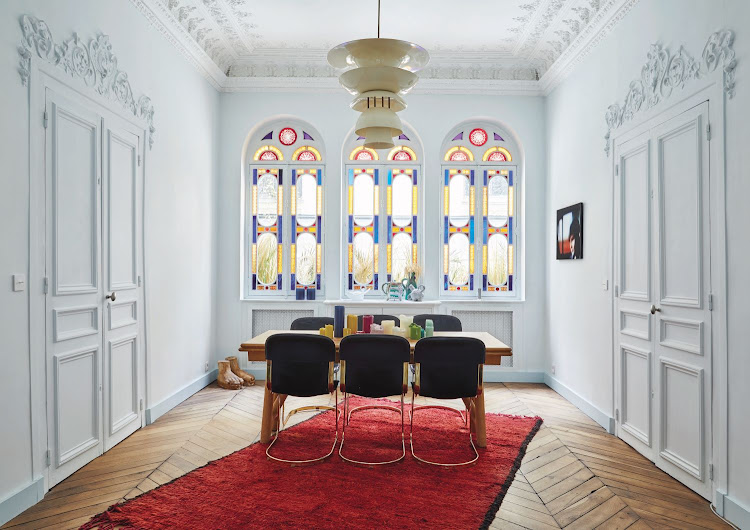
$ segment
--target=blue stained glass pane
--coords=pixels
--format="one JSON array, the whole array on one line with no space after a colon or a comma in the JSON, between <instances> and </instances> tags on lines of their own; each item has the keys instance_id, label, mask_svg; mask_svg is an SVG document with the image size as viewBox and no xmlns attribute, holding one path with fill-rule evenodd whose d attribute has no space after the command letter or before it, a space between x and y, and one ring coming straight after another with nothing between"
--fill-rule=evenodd
<instances>
[{"instance_id":1,"label":"blue stained glass pane","mask_svg":"<svg viewBox=\"0 0 750 530\"><path fill-rule=\"evenodd\" d=\"M446 275L444 275L444 290L448 290L448 276Z\"/></svg>"},{"instance_id":2,"label":"blue stained glass pane","mask_svg":"<svg viewBox=\"0 0 750 530\"><path fill-rule=\"evenodd\" d=\"M321 215L320 217L319 215L317 218L317 225L318 229L316 234L317 238L317 243L321 245L322 239L321 241L322 235Z\"/></svg>"},{"instance_id":3,"label":"blue stained glass pane","mask_svg":"<svg viewBox=\"0 0 750 530\"><path fill-rule=\"evenodd\" d=\"M412 226L413 228L413 243L417 243L417 229L416 231L417 225L417 216L413 216Z\"/></svg>"},{"instance_id":4,"label":"blue stained glass pane","mask_svg":"<svg viewBox=\"0 0 750 530\"><path fill-rule=\"evenodd\" d=\"M322 170L318 170L317 173L317 183L318 185L322 185Z\"/></svg>"},{"instance_id":5,"label":"blue stained glass pane","mask_svg":"<svg viewBox=\"0 0 750 530\"><path fill-rule=\"evenodd\" d=\"M378 275L376 272L374 275L374 289L376 290L379 288L378 283L379 285L378 279Z\"/></svg>"},{"instance_id":6,"label":"blue stained glass pane","mask_svg":"<svg viewBox=\"0 0 750 530\"><path fill-rule=\"evenodd\" d=\"M373 235L374 241L377 244L379 242L378 233L379 233L378 228L379 223L378 222L378 216L376 215L374 219Z\"/></svg>"},{"instance_id":7,"label":"blue stained glass pane","mask_svg":"<svg viewBox=\"0 0 750 530\"><path fill-rule=\"evenodd\" d=\"M314 141L314 138L307 133L308 132L303 131L303 139L306 140Z\"/></svg>"},{"instance_id":8,"label":"blue stained glass pane","mask_svg":"<svg viewBox=\"0 0 750 530\"><path fill-rule=\"evenodd\" d=\"M444 215L444 244L448 244L449 236L449 228L448 217Z\"/></svg>"},{"instance_id":9,"label":"blue stained glass pane","mask_svg":"<svg viewBox=\"0 0 750 530\"><path fill-rule=\"evenodd\" d=\"M511 216L508 221L508 239L509 244L513 244L513 219Z\"/></svg>"},{"instance_id":10,"label":"blue stained glass pane","mask_svg":"<svg viewBox=\"0 0 750 530\"><path fill-rule=\"evenodd\" d=\"M469 235L470 243L473 244L474 242L474 220L475 219L471 218L469 223L470 231Z\"/></svg>"},{"instance_id":11,"label":"blue stained glass pane","mask_svg":"<svg viewBox=\"0 0 750 530\"><path fill-rule=\"evenodd\" d=\"M348 242L352 244L353 238L353 216L350 215L348 221Z\"/></svg>"},{"instance_id":12,"label":"blue stained glass pane","mask_svg":"<svg viewBox=\"0 0 750 530\"><path fill-rule=\"evenodd\" d=\"M470 183L473 187L474 183L474 170L471 170L470 173Z\"/></svg>"},{"instance_id":13,"label":"blue stained glass pane","mask_svg":"<svg viewBox=\"0 0 750 530\"><path fill-rule=\"evenodd\" d=\"M413 173L413 185L417 186L417 172L416 169Z\"/></svg>"},{"instance_id":14,"label":"blue stained glass pane","mask_svg":"<svg viewBox=\"0 0 750 530\"><path fill-rule=\"evenodd\" d=\"M316 274L316 289L318 289L318 291L321 287L321 278L320 274Z\"/></svg>"},{"instance_id":15,"label":"blue stained glass pane","mask_svg":"<svg viewBox=\"0 0 750 530\"><path fill-rule=\"evenodd\" d=\"M282 285L282 275L280 274L278 274L277 281L277 288L280 289L281 289Z\"/></svg>"},{"instance_id":16,"label":"blue stained glass pane","mask_svg":"<svg viewBox=\"0 0 750 530\"><path fill-rule=\"evenodd\" d=\"M483 290L487 290L487 275L483 275L483 281L482 286L483 284Z\"/></svg>"},{"instance_id":17,"label":"blue stained glass pane","mask_svg":"<svg viewBox=\"0 0 750 530\"><path fill-rule=\"evenodd\" d=\"M291 281L290 285L295 286L296 284L296 276L293 272L291 275Z\"/></svg>"},{"instance_id":18,"label":"blue stained glass pane","mask_svg":"<svg viewBox=\"0 0 750 530\"><path fill-rule=\"evenodd\" d=\"M349 181L348 183L350 186L353 185L354 174L354 170L350 168L349 173Z\"/></svg>"},{"instance_id":19,"label":"blue stained glass pane","mask_svg":"<svg viewBox=\"0 0 750 530\"><path fill-rule=\"evenodd\" d=\"M261 140L264 141L264 140L268 140L272 139L273 131L271 131L265 135Z\"/></svg>"},{"instance_id":20,"label":"blue stained glass pane","mask_svg":"<svg viewBox=\"0 0 750 530\"><path fill-rule=\"evenodd\" d=\"M257 169L253 169L253 185L257 185Z\"/></svg>"},{"instance_id":21,"label":"blue stained glass pane","mask_svg":"<svg viewBox=\"0 0 750 530\"><path fill-rule=\"evenodd\" d=\"M392 185L392 170L389 170L387 176L387 185L390 186Z\"/></svg>"},{"instance_id":22,"label":"blue stained glass pane","mask_svg":"<svg viewBox=\"0 0 750 530\"><path fill-rule=\"evenodd\" d=\"M278 243L281 244L283 243L282 238L283 230L282 223L282 219L283 219L280 215L278 218Z\"/></svg>"},{"instance_id":23,"label":"blue stained glass pane","mask_svg":"<svg viewBox=\"0 0 750 530\"><path fill-rule=\"evenodd\" d=\"M456 141L464 139L463 138L463 131L459 133L452 139L452 141Z\"/></svg>"},{"instance_id":24,"label":"blue stained glass pane","mask_svg":"<svg viewBox=\"0 0 750 530\"><path fill-rule=\"evenodd\" d=\"M449 170L445 170L445 186L449 186L450 176Z\"/></svg>"},{"instance_id":25,"label":"blue stained glass pane","mask_svg":"<svg viewBox=\"0 0 750 530\"><path fill-rule=\"evenodd\" d=\"M474 275L471 275L470 278L470 290L473 290L474 288Z\"/></svg>"},{"instance_id":26,"label":"blue stained glass pane","mask_svg":"<svg viewBox=\"0 0 750 530\"><path fill-rule=\"evenodd\" d=\"M294 185L296 185L296 170L292 170L292 180L291 184Z\"/></svg>"},{"instance_id":27,"label":"blue stained glass pane","mask_svg":"<svg viewBox=\"0 0 750 530\"><path fill-rule=\"evenodd\" d=\"M390 230L388 230L387 241L389 244L392 242L392 231ZM388 215L387 218L387 226L391 227L392 226L391 221L391 217L393 216Z\"/></svg>"},{"instance_id":28,"label":"blue stained glass pane","mask_svg":"<svg viewBox=\"0 0 750 530\"><path fill-rule=\"evenodd\" d=\"M513 276L511 273L508 278L508 289L512 291L513 289Z\"/></svg>"},{"instance_id":29,"label":"blue stained glass pane","mask_svg":"<svg viewBox=\"0 0 750 530\"><path fill-rule=\"evenodd\" d=\"M376 170L374 170L374 182L376 186L379 184L379 172L376 168Z\"/></svg>"},{"instance_id":30,"label":"blue stained glass pane","mask_svg":"<svg viewBox=\"0 0 750 530\"><path fill-rule=\"evenodd\" d=\"M351 290L353 289L352 282L353 282L352 275L353 274L349 274L348 277L348 289Z\"/></svg>"},{"instance_id":31,"label":"blue stained glass pane","mask_svg":"<svg viewBox=\"0 0 750 530\"><path fill-rule=\"evenodd\" d=\"M253 274L252 277L252 288L254 291L257 287L257 279L255 274Z\"/></svg>"},{"instance_id":32,"label":"blue stained glass pane","mask_svg":"<svg viewBox=\"0 0 750 530\"><path fill-rule=\"evenodd\" d=\"M508 180L509 186L513 186L513 172L511 169L509 172Z\"/></svg>"},{"instance_id":33,"label":"blue stained glass pane","mask_svg":"<svg viewBox=\"0 0 750 530\"><path fill-rule=\"evenodd\" d=\"M495 142L496 141L504 141L504 140L497 132L493 133Z\"/></svg>"},{"instance_id":34,"label":"blue stained glass pane","mask_svg":"<svg viewBox=\"0 0 750 530\"><path fill-rule=\"evenodd\" d=\"M483 244L487 246L488 238L488 222L486 217L484 217L483 220Z\"/></svg>"}]
</instances>

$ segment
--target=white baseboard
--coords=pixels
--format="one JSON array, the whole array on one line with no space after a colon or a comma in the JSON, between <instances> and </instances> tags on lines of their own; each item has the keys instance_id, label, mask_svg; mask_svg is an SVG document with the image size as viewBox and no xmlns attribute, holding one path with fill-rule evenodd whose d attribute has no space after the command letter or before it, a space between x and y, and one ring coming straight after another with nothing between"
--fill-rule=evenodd
<instances>
[{"instance_id":1,"label":"white baseboard","mask_svg":"<svg viewBox=\"0 0 750 530\"><path fill-rule=\"evenodd\" d=\"M725 518L741 529L750 529L750 508L744 506L729 496L717 490L717 511Z\"/></svg>"},{"instance_id":2,"label":"white baseboard","mask_svg":"<svg viewBox=\"0 0 750 530\"><path fill-rule=\"evenodd\" d=\"M199 377L165 399L146 410L146 423L147 425L152 423L161 416L203 388L215 381L219 370L215 369Z\"/></svg>"},{"instance_id":3,"label":"white baseboard","mask_svg":"<svg viewBox=\"0 0 750 530\"><path fill-rule=\"evenodd\" d=\"M4 499L0 501L0 526L4 524L41 500L44 496L44 477L40 477L30 484L11 494Z\"/></svg>"},{"instance_id":4,"label":"white baseboard","mask_svg":"<svg viewBox=\"0 0 750 530\"><path fill-rule=\"evenodd\" d=\"M607 414L585 399L549 374L544 373L544 383L565 398L598 423L612 435L615 431L615 420Z\"/></svg>"}]
</instances>

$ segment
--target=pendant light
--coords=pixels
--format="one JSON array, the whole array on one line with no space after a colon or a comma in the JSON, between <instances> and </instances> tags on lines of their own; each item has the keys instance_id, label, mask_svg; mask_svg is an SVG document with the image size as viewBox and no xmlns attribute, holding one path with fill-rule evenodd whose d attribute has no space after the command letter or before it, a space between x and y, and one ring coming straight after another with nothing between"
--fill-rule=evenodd
<instances>
[{"instance_id":1,"label":"pendant light","mask_svg":"<svg viewBox=\"0 0 750 530\"><path fill-rule=\"evenodd\" d=\"M344 43L337 46L328 52L328 63L335 68L346 70L339 77L341 85L355 97L350 106L354 110L361 113L355 127L355 133L365 138L364 146L373 149L385 149L394 147L393 138L403 134L401 121L396 113L406 108L406 103L402 96L412 89L419 79L416 73L429 63L429 54L425 49L413 43L395 39L380 39L380 0L378 0L378 29L377 38L361 39Z\"/></svg>"}]
</instances>

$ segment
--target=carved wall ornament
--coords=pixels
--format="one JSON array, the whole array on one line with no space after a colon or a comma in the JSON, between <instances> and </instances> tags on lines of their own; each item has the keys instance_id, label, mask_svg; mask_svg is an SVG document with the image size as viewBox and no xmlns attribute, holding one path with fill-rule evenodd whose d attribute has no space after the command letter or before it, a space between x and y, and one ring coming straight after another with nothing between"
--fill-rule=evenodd
<instances>
[{"instance_id":1,"label":"carved wall ornament","mask_svg":"<svg viewBox=\"0 0 750 530\"><path fill-rule=\"evenodd\" d=\"M641 70L641 77L631 82L623 104L615 103L609 106L605 114L605 121L607 125L605 152L609 155L611 144L610 140L611 132L633 118L639 111L648 110L669 97L674 90L682 89L688 81L703 78L722 67L724 93L731 99L735 93L735 75L736 63L735 52L732 47L734 35L731 30L721 30L712 34L704 47L701 60L695 60L681 45L677 52L672 54L660 44L652 44L647 55L647 60Z\"/></svg>"},{"instance_id":2,"label":"carved wall ornament","mask_svg":"<svg viewBox=\"0 0 750 530\"><path fill-rule=\"evenodd\" d=\"M147 121L149 129L149 148L153 146L155 130L153 121L154 111L150 98L144 95L135 98L126 72L119 70L117 58L112 51L112 47L108 36L100 35L86 44L74 33L71 38L58 45L54 40L48 26L44 21L30 15L23 15L20 20L22 31L22 41L18 49L20 58L19 71L23 84L27 86L30 75L32 57L35 56L62 69L72 77L80 79L99 94L120 104L135 116Z\"/></svg>"}]
</instances>

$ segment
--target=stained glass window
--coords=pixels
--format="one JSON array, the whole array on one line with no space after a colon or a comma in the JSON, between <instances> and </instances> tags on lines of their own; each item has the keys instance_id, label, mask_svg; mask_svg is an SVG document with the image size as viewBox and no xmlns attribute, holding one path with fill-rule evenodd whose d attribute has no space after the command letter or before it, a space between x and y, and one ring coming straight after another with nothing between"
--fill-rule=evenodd
<instances>
[{"instance_id":1,"label":"stained glass window","mask_svg":"<svg viewBox=\"0 0 750 530\"><path fill-rule=\"evenodd\" d=\"M379 170L372 168L353 168L348 170L348 223L347 230L348 280L348 290L378 289L378 275L376 271L376 266L378 262L378 247L379 239L378 234Z\"/></svg>"},{"instance_id":2,"label":"stained glass window","mask_svg":"<svg viewBox=\"0 0 750 530\"><path fill-rule=\"evenodd\" d=\"M417 158L415 153L412 149L407 146L401 145L395 147L389 152L388 157L388 161L396 161L400 162L407 161L416 161Z\"/></svg>"},{"instance_id":3,"label":"stained glass window","mask_svg":"<svg viewBox=\"0 0 750 530\"><path fill-rule=\"evenodd\" d=\"M517 169L512 163L516 144L506 141L508 134L490 122L468 123L449 132L444 141L443 172L443 244L442 291L444 296L476 297L513 296L517 295L516 252L518 238L515 211L516 207Z\"/></svg>"},{"instance_id":4,"label":"stained glass window","mask_svg":"<svg viewBox=\"0 0 750 530\"><path fill-rule=\"evenodd\" d=\"M274 296L295 298L295 290L320 290L322 286L321 275L323 262L322 235L323 188L324 176L322 145L307 131L315 131L311 126L302 126L299 120L288 119L275 122L266 128L249 145L253 157L247 168L245 242L246 240L244 292L246 296Z\"/></svg>"},{"instance_id":5,"label":"stained glass window","mask_svg":"<svg viewBox=\"0 0 750 530\"><path fill-rule=\"evenodd\" d=\"M378 153L373 149L362 146L358 146L351 151L349 158L351 160L374 161L379 159Z\"/></svg>"},{"instance_id":6,"label":"stained glass window","mask_svg":"<svg viewBox=\"0 0 750 530\"><path fill-rule=\"evenodd\" d=\"M418 171L414 169L395 169L388 169L387 194L387 223L388 227L387 262L387 269L388 281L400 281L406 277L407 268L412 265L418 263L418 238L417 234L418 212Z\"/></svg>"}]
</instances>

